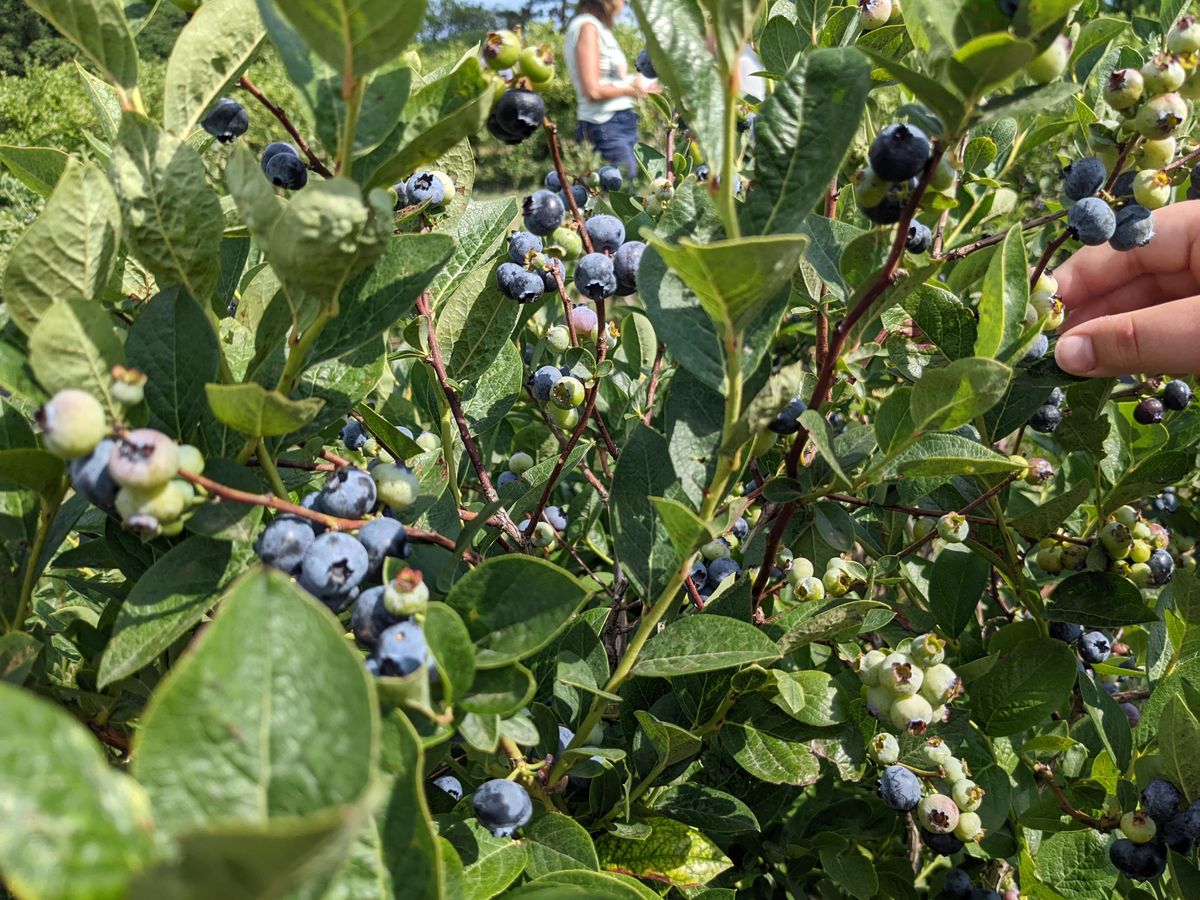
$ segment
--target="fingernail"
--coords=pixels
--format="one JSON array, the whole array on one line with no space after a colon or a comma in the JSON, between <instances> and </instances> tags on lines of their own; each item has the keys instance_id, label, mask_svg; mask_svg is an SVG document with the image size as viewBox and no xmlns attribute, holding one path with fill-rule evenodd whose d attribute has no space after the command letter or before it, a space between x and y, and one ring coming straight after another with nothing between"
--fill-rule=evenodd
<instances>
[{"instance_id":1,"label":"fingernail","mask_svg":"<svg viewBox=\"0 0 1200 900\"><path fill-rule=\"evenodd\" d=\"M1091 371L1095 366L1096 362L1092 339L1086 335L1066 335L1057 342L1055 353L1055 357L1058 364L1063 370L1078 374L1084 374Z\"/></svg>"}]
</instances>

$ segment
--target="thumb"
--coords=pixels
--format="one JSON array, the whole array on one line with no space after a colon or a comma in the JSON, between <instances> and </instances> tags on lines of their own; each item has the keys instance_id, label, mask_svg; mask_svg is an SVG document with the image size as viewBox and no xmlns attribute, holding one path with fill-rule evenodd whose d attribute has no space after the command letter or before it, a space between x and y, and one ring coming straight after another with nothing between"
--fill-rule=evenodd
<instances>
[{"instance_id":1,"label":"thumb","mask_svg":"<svg viewBox=\"0 0 1200 900\"><path fill-rule=\"evenodd\" d=\"M1148 308L1091 319L1069 330L1058 340L1055 350L1056 361L1063 370L1079 376L1113 376L1145 372L1200 372L1200 297L1192 297Z\"/></svg>"}]
</instances>

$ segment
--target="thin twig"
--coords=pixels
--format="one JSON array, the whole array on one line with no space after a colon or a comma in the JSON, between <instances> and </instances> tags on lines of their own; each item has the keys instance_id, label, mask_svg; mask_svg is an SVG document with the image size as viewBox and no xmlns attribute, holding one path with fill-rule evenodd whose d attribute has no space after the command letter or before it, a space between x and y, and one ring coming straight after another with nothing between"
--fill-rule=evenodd
<instances>
[{"instance_id":1,"label":"thin twig","mask_svg":"<svg viewBox=\"0 0 1200 900\"><path fill-rule=\"evenodd\" d=\"M576 348L580 346L578 335L573 320L572 310L573 308L559 269L552 269L554 278L562 303L570 340L570 345Z\"/></svg>"},{"instance_id":2,"label":"thin twig","mask_svg":"<svg viewBox=\"0 0 1200 900\"><path fill-rule=\"evenodd\" d=\"M652 420L654 403L662 368L665 352L665 346L660 340L657 344L655 358L652 366L647 393L647 408L643 418L643 423L649 427Z\"/></svg>"},{"instance_id":3,"label":"thin twig","mask_svg":"<svg viewBox=\"0 0 1200 900\"><path fill-rule=\"evenodd\" d=\"M1107 832L1112 830L1113 824L1085 813L1075 807L1066 796L1062 788L1057 785L1053 770L1044 763L1036 763L1032 766L1035 777L1049 788L1060 808L1067 814L1076 820L1096 830Z\"/></svg>"},{"instance_id":4,"label":"thin twig","mask_svg":"<svg viewBox=\"0 0 1200 900\"><path fill-rule=\"evenodd\" d=\"M1037 283L1042 274L1048 266L1054 254L1070 237L1070 231L1066 230L1056 238L1048 243L1041 257L1035 266L1030 278L1030 288L1032 289Z\"/></svg>"},{"instance_id":5,"label":"thin twig","mask_svg":"<svg viewBox=\"0 0 1200 900\"><path fill-rule=\"evenodd\" d=\"M253 96L261 104L281 123L295 142L300 151L309 159L310 167L316 172L326 178L330 179L334 177L334 173L329 169L310 147L292 122L283 108L269 100L257 86L244 73L239 80L240 86Z\"/></svg>"},{"instance_id":6,"label":"thin twig","mask_svg":"<svg viewBox=\"0 0 1200 900\"><path fill-rule=\"evenodd\" d=\"M593 252L593 247L585 225L583 216L576 203L563 165L557 137L557 124L548 119L544 119L544 127L555 170L558 176L570 211L579 231L585 250L589 253ZM603 327L603 317L599 327Z\"/></svg>"},{"instance_id":7,"label":"thin twig","mask_svg":"<svg viewBox=\"0 0 1200 900\"><path fill-rule=\"evenodd\" d=\"M944 257L947 261L953 261L961 259L975 252L1000 243L1007 237L1007 231L1005 231L980 239L947 252ZM1057 212L1045 214L1026 221L1021 224L1022 230L1030 230L1065 217L1067 213L1066 209Z\"/></svg>"}]
</instances>

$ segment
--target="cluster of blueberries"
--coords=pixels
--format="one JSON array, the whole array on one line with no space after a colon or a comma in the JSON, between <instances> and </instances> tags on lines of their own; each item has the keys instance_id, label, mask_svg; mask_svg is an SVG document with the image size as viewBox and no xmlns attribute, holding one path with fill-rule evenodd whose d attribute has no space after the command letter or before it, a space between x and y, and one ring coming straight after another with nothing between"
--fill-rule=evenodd
<instances>
[{"instance_id":1,"label":"cluster of blueberries","mask_svg":"<svg viewBox=\"0 0 1200 900\"><path fill-rule=\"evenodd\" d=\"M1144 192L1141 179L1132 172L1123 174L1113 185L1113 194L1119 199L1127 196L1134 199L1115 211L1109 202L1097 195L1103 190L1108 178L1108 171L1104 163L1096 157L1085 157L1065 168L1063 184L1064 205L1068 207L1068 228L1071 235L1085 245L1092 246L1108 243L1114 250L1127 251L1147 245L1154 237L1154 221L1152 209L1164 205Z\"/></svg>"},{"instance_id":2,"label":"cluster of blueberries","mask_svg":"<svg viewBox=\"0 0 1200 900\"><path fill-rule=\"evenodd\" d=\"M1177 567L1176 557L1171 553L1172 535L1162 524L1145 520L1136 508L1126 505L1115 510L1100 529L1099 540L1091 543L1061 542L1052 537L1042 538L1034 560L1041 570L1052 576L1067 570L1109 571L1129 579L1140 588L1160 587L1173 580Z\"/></svg>"},{"instance_id":3,"label":"cluster of blueberries","mask_svg":"<svg viewBox=\"0 0 1200 900\"><path fill-rule=\"evenodd\" d=\"M1182 380L1176 379L1168 382L1163 386L1161 396L1151 396L1143 397L1134 408L1133 417L1134 421L1142 425L1160 424L1164 419L1167 411L1182 411L1190 405L1193 399L1193 391L1189 384ZM1028 423L1031 429L1040 433L1053 433L1061 424L1063 415L1062 408L1065 398L1063 391L1056 387L1052 391L1046 403L1034 411Z\"/></svg>"},{"instance_id":4,"label":"cluster of blueberries","mask_svg":"<svg viewBox=\"0 0 1200 900\"><path fill-rule=\"evenodd\" d=\"M1121 817L1120 830L1124 836L1110 844L1109 857L1114 866L1128 878L1143 882L1157 879L1165 872L1168 849L1183 855L1191 854L1200 838L1200 800L1187 805L1184 796L1174 783L1160 778L1150 782L1141 793L1139 809L1127 812Z\"/></svg>"},{"instance_id":5,"label":"cluster of blueberries","mask_svg":"<svg viewBox=\"0 0 1200 900\"><path fill-rule=\"evenodd\" d=\"M731 556L749 533L749 525L745 517L739 517L733 524L729 532L707 543L701 548L700 555L692 566L687 576L690 583L700 597L706 600L728 579L737 577L741 572L741 565Z\"/></svg>"},{"instance_id":6,"label":"cluster of blueberries","mask_svg":"<svg viewBox=\"0 0 1200 900\"><path fill-rule=\"evenodd\" d=\"M505 144L514 145L521 143L544 125L546 108L544 101L538 92L546 88L554 78L555 70L553 58L549 45L523 47L519 36L514 31L500 30L489 33L482 44L481 53L487 67L501 76L510 86L493 108L487 121L487 128L492 135Z\"/></svg>"},{"instance_id":7,"label":"cluster of blueberries","mask_svg":"<svg viewBox=\"0 0 1200 900\"><path fill-rule=\"evenodd\" d=\"M941 900L1019 900L1020 892L1016 887L1010 887L1002 893L995 889L975 886L969 872L965 868L957 867L948 871L942 885L940 896Z\"/></svg>"},{"instance_id":8,"label":"cluster of blueberries","mask_svg":"<svg viewBox=\"0 0 1200 900\"><path fill-rule=\"evenodd\" d=\"M890 651L872 649L861 655L856 666L859 678L862 683L868 711L877 719L889 723L897 730L911 734L923 734L931 724L948 720L950 702L962 693L962 680L944 660L945 642L930 632Z\"/></svg>"}]
</instances>

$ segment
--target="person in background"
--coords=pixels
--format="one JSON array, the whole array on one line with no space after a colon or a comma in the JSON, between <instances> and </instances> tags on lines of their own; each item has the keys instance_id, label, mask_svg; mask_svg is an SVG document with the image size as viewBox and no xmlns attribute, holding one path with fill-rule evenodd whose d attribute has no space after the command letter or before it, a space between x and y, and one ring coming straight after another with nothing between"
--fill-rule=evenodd
<instances>
[{"instance_id":1,"label":"person in background","mask_svg":"<svg viewBox=\"0 0 1200 900\"><path fill-rule=\"evenodd\" d=\"M578 13L568 25L564 49L568 72L576 94L578 115L576 138L593 144L606 163L620 167L627 178L632 179L638 170L634 150L638 135L638 117L634 109L635 103L648 93L657 92L657 83L638 74L629 77L627 60L611 30L614 22L624 8L626 0L581 0Z\"/></svg>"}]
</instances>

